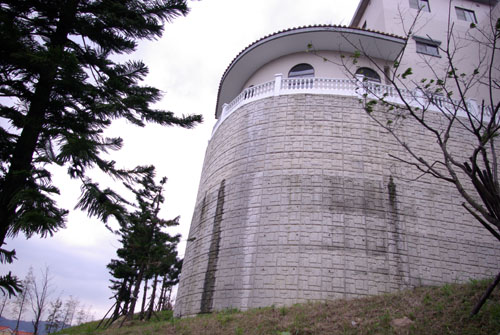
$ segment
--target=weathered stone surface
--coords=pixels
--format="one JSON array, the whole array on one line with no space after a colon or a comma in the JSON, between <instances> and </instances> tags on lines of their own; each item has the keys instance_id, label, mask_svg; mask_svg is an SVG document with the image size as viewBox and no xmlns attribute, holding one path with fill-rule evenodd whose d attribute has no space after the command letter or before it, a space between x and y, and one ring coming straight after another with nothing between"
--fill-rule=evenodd
<instances>
[{"instance_id":1,"label":"weathered stone surface","mask_svg":"<svg viewBox=\"0 0 500 335\"><path fill-rule=\"evenodd\" d=\"M393 319L391 322L391 326L397 329L400 329L409 328L410 325L414 323L412 320L405 316L405 317L397 319Z\"/></svg>"},{"instance_id":2,"label":"weathered stone surface","mask_svg":"<svg viewBox=\"0 0 500 335\"><path fill-rule=\"evenodd\" d=\"M397 143L372 122L359 105L357 98L328 95L295 94L266 98L240 107L222 123L208 145L189 237L175 309L176 316L192 315L204 311L231 308L247 309L255 307L379 294L421 285L460 282L492 275L500 266L498 243L462 209L460 196L452 185L425 176L414 180L420 174L409 166L390 158L388 154L409 158ZM423 154L441 157L435 142L407 120L400 132ZM468 138L458 129L452 134L458 141L451 149L459 152ZM223 213L216 213L220 197L219 190L224 179Z\"/></svg>"}]
</instances>

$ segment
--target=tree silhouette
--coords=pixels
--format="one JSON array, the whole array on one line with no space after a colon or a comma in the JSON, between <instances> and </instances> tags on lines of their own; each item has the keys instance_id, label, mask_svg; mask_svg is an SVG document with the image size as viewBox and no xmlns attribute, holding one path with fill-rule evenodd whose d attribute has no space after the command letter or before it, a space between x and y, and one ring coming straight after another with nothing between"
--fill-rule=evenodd
<instances>
[{"instance_id":1,"label":"tree silhouette","mask_svg":"<svg viewBox=\"0 0 500 335\"><path fill-rule=\"evenodd\" d=\"M0 128L0 247L5 244L5 239L22 233L28 238L36 234L45 237L64 227L67 210L58 207L52 196L59 193L58 186L53 184L47 167L52 164L65 166L70 177L82 181L82 197L76 206L106 223L110 216L123 220L122 197L111 189L103 189L86 174L95 168L116 179L130 181L143 173L143 169L126 169L117 167L116 161L106 159L104 154L122 148L122 138L106 138L102 132L116 119L124 119L140 127L148 123L179 126L189 128L202 120L200 115L177 117L168 111L154 109L150 106L161 98L159 89L138 84L148 73L147 67L140 61L115 62L111 56L133 52L139 39L154 39L162 36L163 22L188 13L186 0L147 1L129 0L92 0L16 1L11 0L0 3L0 44L0 117L3 121ZM0 278L0 286L14 294L19 284L14 277L8 275ZM4 249L0 249L0 261L10 263L16 255Z\"/></svg>"},{"instance_id":2,"label":"tree silhouette","mask_svg":"<svg viewBox=\"0 0 500 335\"><path fill-rule=\"evenodd\" d=\"M149 319L153 311L155 298L159 276L164 276L177 261L177 253L176 248L181 235L172 236L161 229L168 227L178 225L179 216L172 220L166 220L159 217L160 206L164 201L163 188L167 178L163 178L156 184L154 168L151 168L138 182L139 188L127 184L126 187L135 194L136 199L133 209L123 219L119 233L122 246L117 251L118 259L113 260L107 265L111 275L115 278L111 280L115 299L114 312L107 324L111 323L123 315L128 320L132 319L134 314L138 296L142 283L149 278L153 278L153 286L148 313L145 315L145 303L141 309L141 315Z\"/></svg>"}]
</instances>

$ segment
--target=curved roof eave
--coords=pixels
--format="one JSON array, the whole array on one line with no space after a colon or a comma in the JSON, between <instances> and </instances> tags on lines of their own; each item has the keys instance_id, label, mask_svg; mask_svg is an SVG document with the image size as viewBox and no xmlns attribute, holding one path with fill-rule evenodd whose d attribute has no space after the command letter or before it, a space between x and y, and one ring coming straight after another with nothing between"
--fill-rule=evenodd
<instances>
[{"instance_id":1,"label":"curved roof eave","mask_svg":"<svg viewBox=\"0 0 500 335\"><path fill-rule=\"evenodd\" d=\"M401 37L369 30L342 26L318 25L288 29L267 36L251 44L236 56L225 71L220 82L217 98L215 118L219 117L222 111L222 104L228 103L240 93L244 84L252 74L265 64L279 57L289 54L307 50L308 45L312 44L315 50L326 50L352 53L356 50L360 50L374 58L390 60L395 60L404 46L405 39Z\"/></svg>"}]
</instances>

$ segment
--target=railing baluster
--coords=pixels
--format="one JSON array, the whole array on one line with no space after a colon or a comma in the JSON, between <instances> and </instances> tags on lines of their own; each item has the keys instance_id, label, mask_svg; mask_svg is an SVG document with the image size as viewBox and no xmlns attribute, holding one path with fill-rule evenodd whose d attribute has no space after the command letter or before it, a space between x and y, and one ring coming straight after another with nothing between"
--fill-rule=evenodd
<instances>
[{"instance_id":1,"label":"railing baluster","mask_svg":"<svg viewBox=\"0 0 500 335\"><path fill-rule=\"evenodd\" d=\"M340 93L355 96L359 94L358 87L359 83L354 80L346 79L324 78L282 78L282 74L276 74L275 80L251 87L245 89L230 102L225 105L223 112L213 129L212 136L223 121L235 110L241 105L258 99L263 97L284 94L288 94L301 93L310 90L314 92L320 91L324 94L333 94ZM359 87L364 89L364 91L380 96L386 93L386 97L397 103L400 97L393 86L386 85L370 82L363 82ZM457 108L464 109L464 106L460 107L460 102L447 99L446 97L434 96L431 102L436 108L441 108L449 111L453 111ZM411 104L418 104L418 100L422 102L422 97L427 102L426 98L414 91L404 89L400 91L404 98L409 99ZM476 104L468 102L468 107L479 110L482 108ZM489 107L484 108L491 114Z\"/></svg>"}]
</instances>

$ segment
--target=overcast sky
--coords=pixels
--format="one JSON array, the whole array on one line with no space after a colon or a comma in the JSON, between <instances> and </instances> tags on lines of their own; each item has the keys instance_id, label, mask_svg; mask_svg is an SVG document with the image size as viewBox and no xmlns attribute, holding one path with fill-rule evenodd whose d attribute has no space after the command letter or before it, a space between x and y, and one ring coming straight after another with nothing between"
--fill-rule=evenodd
<instances>
[{"instance_id":1,"label":"overcast sky","mask_svg":"<svg viewBox=\"0 0 500 335\"><path fill-rule=\"evenodd\" d=\"M169 232L182 234L183 239L178 252L183 256L193 210L206 147L215 121L214 115L217 91L221 76L234 57L247 46L258 39L283 29L313 24L337 24L348 25L359 0L204 0L188 2L192 10L186 17L178 18L166 25L164 35L160 40L141 43L136 53L126 57L141 59L148 65L150 72L146 83L164 91L165 95L158 107L180 114L203 114L204 123L191 130L161 127L149 125L144 128L136 128L124 122L115 122L109 132L124 139L124 148L119 152L113 153L113 159L123 166L130 167L152 164L156 166L158 175L168 177L165 191L166 201L159 216L168 219L181 215L180 226ZM18 237L9 241L7 247L16 249L18 260L11 266L2 265L4 272L11 270L22 279L32 265L38 277L40 269L49 266L54 292L52 297L73 295L88 307L92 306L96 318L101 318L114 302L108 299L112 294L108 287L110 278L106 266L115 255L115 250L120 246L115 237L97 220L88 218L85 213L73 209L80 193L79 184L70 182L63 170L55 171L54 183L63 191L58 203L70 211L67 227L48 239Z\"/></svg>"}]
</instances>

